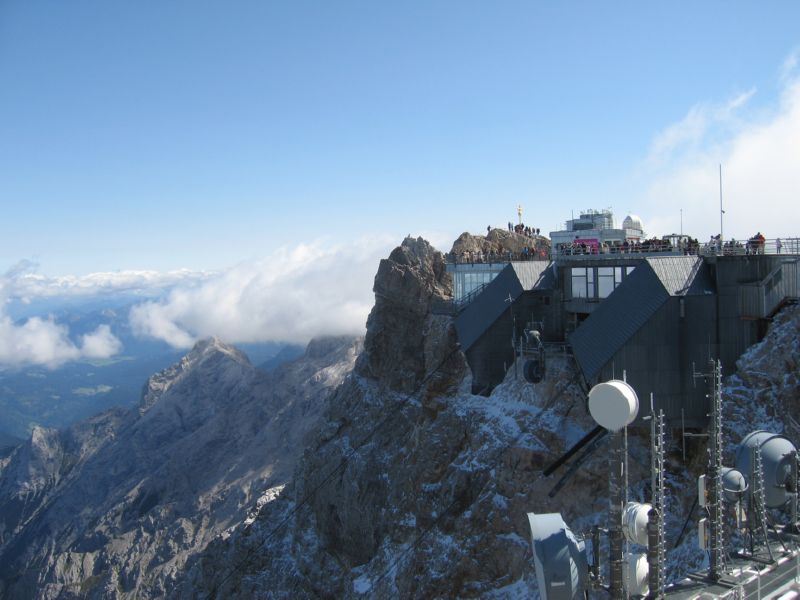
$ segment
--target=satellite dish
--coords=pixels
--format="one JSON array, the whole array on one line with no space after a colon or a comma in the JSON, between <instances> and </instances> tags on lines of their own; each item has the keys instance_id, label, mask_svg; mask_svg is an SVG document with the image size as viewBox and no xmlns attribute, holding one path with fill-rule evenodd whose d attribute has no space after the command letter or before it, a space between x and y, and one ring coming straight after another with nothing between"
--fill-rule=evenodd
<instances>
[{"instance_id":1,"label":"satellite dish","mask_svg":"<svg viewBox=\"0 0 800 600\"><path fill-rule=\"evenodd\" d=\"M736 468L742 473L749 477L752 470L751 459L751 448L758 448L762 462L766 507L771 508L782 508L791 499L786 487L791 476L793 455L796 449L792 442L783 436L765 431L755 431L746 436L739 445L736 454Z\"/></svg>"},{"instance_id":2,"label":"satellite dish","mask_svg":"<svg viewBox=\"0 0 800 600\"><path fill-rule=\"evenodd\" d=\"M528 513L531 531L535 568L541 600L576 600L583 597L588 573L584 544L576 538L559 513L540 514Z\"/></svg>"},{"instance_id":3,"label":"satellite dish","mask_svg":"<svg viewBox=\"0 0 800 600\"><path fill-rule=\"evenodd\" d=\"M589 410L591 415L598 424L610 431L618 431L632 422L638 414L639 403L636 393L630 385L625 382L617 380L612 380L594 386L589 393Z\"/></svg>"},{"instance_id":4,"label":"satellite dish","mask_svg":"<svg viewBox=\"0 0 800 600\"><path fill-rule=\"evenodd\" d=\"M644 546L648 546L648 513L652 509L652 505L647 503L628 502L623 509L622 522L622 529L625 537L629 542Z\"/></svg>"},{"instance_id":5,"label":"satellite dish","mask_svg":"<svg viewBox=\"0 0 800 600\"><path fill-rule=\"evenodd\" d=\"M523 375L526 381L530 383L540 383L544 377L543 368L541 362L537 359L529 359L524 363L523 370Z\"/></svg>"},{"instance_id":6,"label":"satellite dish","mask_svg":"<svg viewBox=\"0 0 800 600\"><path fill-rule=\"evenodd\" d=\"M623 579L625 583L625 587L630 596L646 596L649 591L648 580L649 568L646 553L632 553L627 555L626 559L623 563Z\"/></svg>"},{"instance_id":7,"label":"satellite dish","mask_svg":"<svg viewBox=\"0 0 800 600\"><path fill-rule=\"evenodd\" d=\"M733 504L738 502L742 499L747 488L747 483L745 478L741 472L736 469L728 467L722 467L722 477L723 497L726 502Z\"/></svg>"}]
</instances>

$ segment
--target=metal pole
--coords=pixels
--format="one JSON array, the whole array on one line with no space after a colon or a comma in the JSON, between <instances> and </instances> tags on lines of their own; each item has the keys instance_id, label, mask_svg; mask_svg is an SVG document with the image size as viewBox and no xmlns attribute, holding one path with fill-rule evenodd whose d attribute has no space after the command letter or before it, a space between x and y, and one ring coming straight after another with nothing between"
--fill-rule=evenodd
<instances>
[{"instance_id":1,"label":"metal pole","mask_svg":"<svg viewBox=\"0 0 800 600\"><path fill-rule=\"evenodd\" d=\"M648 546L647 555L649 570L648 574L649 600L653 600L663 597L665 581L665 559L666 555L664 521L665 507L664 456L664 413L661 409L657 415L651 411L651 472L652 508L648 514Z\"/></svg>"},{"instance_id":2,"label":"metal pole","mask_svg":"<svg viewBox=\"0 0 800 600\"><path fill-rule=\"evenodd\" d=\"M710 529L710 570L709 575L711 580L718 581L722 575L724 568L724 539L722 518L723 514L722 499L722 437L721 398L721 361L710 361L711 372L710 381L712 406L710 436L710 450L708 474L708 478L710 485L709 495Z\"/></svg>"},{"instance_id":3,"label":"metal pole","mask_svg":"<svg viewBox=\"0 0 800 600\"><path fill-rule=\"evenodd\" d=\"M623 543L622 520L622 481L624 465L623 448L623 431L611 432L611 446L609 484L609 524L610 554L609 558L610 568L610 592L612 600L624 600L623 571Z\"/></svg>"},{"instance_id":4,"label":"metal pole","mask_svg":"<svg viewBox=\"0 0 800 600\"><path fill-rule=\"evenodd\" d=\"M719 168L719 182L720 204L720 249L722 248L723 238L724 240L723 231L723 218L724 212L723 207L722 184L722 167L720 163Z\"/></svg>"}]
</instances>

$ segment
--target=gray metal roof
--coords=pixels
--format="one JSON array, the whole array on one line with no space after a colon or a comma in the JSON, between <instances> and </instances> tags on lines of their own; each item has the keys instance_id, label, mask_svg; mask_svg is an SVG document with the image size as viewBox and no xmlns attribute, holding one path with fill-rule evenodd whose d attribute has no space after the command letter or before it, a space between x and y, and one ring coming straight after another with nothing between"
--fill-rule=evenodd
<instances>
[{"instance_id":1,"label":"gray metal roof","mask_svg":"<svg viewBox=\"0 0 800 600\"><path fill-rule=\"evenodd\" d=\"M646 258L646 262L651 268L669 295L677 296L685 295L689 292L696 277L701 271L705 272L702 258L697 256L661 256Z\"/></svg>"},{"instance_id":2,"label":"gray metal roof","mask_svg":"<svg viewBox=\"0 0 800 600\"><path fill-rule=\"evenodd\" d=\"M674 288L674 282L680 279L680 271L672 272L667 264L660 266L660 277L653 268L644 268L643 264L633 271L617 288L573 333L569 339L575 356L587 381L593 379L616 353L656 312L670 296L661 277L665 277L670 287ZM648 258L648 265L652 267Z\"/></svg>"},{"instance_id":3,"label":"gray metal roof","mask_svg":"<svg viewBox=\"0 0 800 600\"><path fill-rule=\"evenodd\" d=\"M509 263L455 319L455 325L462 351L466 352L509 306L508 298L515 300L525 291L536 289L553 289L555 282L555 276L552 269L547 268L553 263L546 261L525 261Z\"/></svg>"},{"instance_id":4,"label":"gray metal roof","mask_svg":"<svg viewBox=\"0 0 800 600\"><path fill-rule=\"evenodd\" d=\"M516 262L512 262L511 265L524 291L529 291L535 289L553 289L555 282L555 277L553 273L553 269L549 268L553 263L549 261L539 260L534 261Z\"/></svg>"},{"instance_id":5,"label":"gray metal roof","mask_svg":"<svg viewBox=\"0 0 800 600\"><path fill-rule=\"evenodd\" d=\"M524 291L515 270L508 264L460 314L455 318L455 325L462 351L466 352L509 306L507 299L511 296L512 301L517 299Z\"/></svg>"}]
</instances>

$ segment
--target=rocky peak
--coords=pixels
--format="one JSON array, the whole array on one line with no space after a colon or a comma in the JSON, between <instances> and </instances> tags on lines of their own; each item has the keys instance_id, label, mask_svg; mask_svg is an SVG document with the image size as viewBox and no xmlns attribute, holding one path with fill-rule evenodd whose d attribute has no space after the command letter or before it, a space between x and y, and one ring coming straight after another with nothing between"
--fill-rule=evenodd
<instances>
[{"instance_id":1,"label":"rocky peak","mask_svg":"<svg viewBox=\"0 0 800 600\"><path fill-rule=\"evenodd\" d=\"M524 248L528 247L536 255L545 257L549 256L550 248L550 239L540 235L531 237L502 229L492 229L486 236L478 235L473 235L467 232L462 233L453 244L450 255L462 259L465 255L481 253L486 256L492 254L504 256L510 253L517 255L522 254Z\"/></svg>"},{"instance_id":2,"label":"rocky peak","mask_svg":"<svg viewBox=\"0 0 800 600\"><path fill-rule=\"evenodd\" d=\"M367 377L378 379L391 388L408 393L414 392L427 374L435 369L442 360L456 349L456 339L449 316L430 314L434 302L452 298L452 279L447 272L443 255L423 239L407 237L386 259L381 260L374 284L375 304L369 316L363 352L357 364L358 372ZM459 378L463 371L463 366L454 366L453 378Z\"/></svg>"},{"instance_id":3,"label":"rocky peak","mask_svg":"<svg viewBox=\"0 0 800 600\"><path fill-rule=\"evenodd\" d=\"M228 363L230 367L238 366L239 369L252 370L249 360L245 354L232 346L225 344L214 336L197 342L189 353L175 364L150 377L144 387L139 407L139 414L143 415L174 385L188 377L191 373L219 369L223 363Z\"/></svg>"},{"instance_id":4,"label":"rocky peak","mask_svg":"<svg viewBox=\"0 0 800 600\"><path fill-rule=\"evenodd\" d=\"M316 359L325 357L335 352L339 351L345 346L350 346L355 342L357 338L350 336L326 336L312 339L307 346L304 355L307 358L311 358Z\"/></svg>"}]
</instances>

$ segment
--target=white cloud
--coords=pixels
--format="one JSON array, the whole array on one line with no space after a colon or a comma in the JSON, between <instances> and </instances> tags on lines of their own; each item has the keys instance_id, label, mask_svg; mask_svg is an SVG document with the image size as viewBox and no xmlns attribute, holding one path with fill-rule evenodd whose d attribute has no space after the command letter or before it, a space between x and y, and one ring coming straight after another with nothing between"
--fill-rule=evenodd
<instances>
[{"instance_id":1,"label":"white cloud","mask_svg":"<svg viewBox=\"0 0 800 600\"><path fill-rule=\"evenodd\" d=\"M87 358L107 358L117 353L121 348L121 344L111 333L107 326L102 325L93 332L82 337L81 344L76 345L69 338L67 328L56 323L51 319L31 318L20 324L14 324L8 316L0 315L0 369L4 367L19 367L31 365L40 365L55 369L67 362Z\"/></svg>"},{"instance_id":2,"label":"white cloud","mask_svg":"<svg viewBox=\"0 0 800 600\"><path fill-rule=\"evenodd\" d=\"M54 368L67 362L87 358L106 358L112 356L121 350L121 343L111 332L107 325L101 325L94 331L81 337L79 345L69 339L69 332L66 327L57 323L51 318L32 317L22 322L14 322L5 312L5 306L9 299L15 297L14 291L15 283L19 278L24 276L31 267L31 263L24 261L14 266L6 273L0 277L0 369L36 365Z\"/></svg>"},{"instance_id":3,"label":"white cloud","mask_svg":"<svg viewBox=\"0 0 800 600\"><path fill-rule=\"evenodd\" d=\"M756 92L755 88L735 96L723 104L699 104L691 107L683 119L667 127L656 136L651 144L648 160L651 166L660 166L680 156L685 158L687 154L692 154L703 150L703 146L708 145L710 136L722 134L728 129L737 124L737 111L745 107Z\"/></svg>"},{"instance_id":4,"label":"white cloud","mask_svg":"<svg viewBox=\"0 0 800 600\"><path fill-rule=\"evenodd\" d=\"M37 265L30 261L25 260L12 267L6 275L6 295L22 302L28 302L35 298L94 296L129 293L137 295L150 296L158 295L174 286L196 281L201 281L210 276L209 273L192 271L183 269L165 272L138 270L93 273L81 276L70 275L55 277L49 277L36 272Z\"/></svg>"},{"instance_id":5,"label":"white cloud","mask_svg":"<svg viewBox=\"0 0 800 600\"><path fill-rule=\"evenodd\" d=\"M81 336L81 350L84 357L98 359L107 358L120 352L122 348L122 344L112 333L108 325L103 324L97 327L95 332Z\"/></svg>"},{"instance_id":6,"label":"white cloud","mask_svg":"<svg viewBox=\"0 0 800 600\"><path fill-rule=\"evenodd\" d=\"M163 300L140 303L131 310L130 320L135 332L141 335L161 339L176 347L189 347L196 339L213 335L232 343L273 340L304 343L316 335L357 334L364 333L366 318L373 303L372 284L380 258L385 257L397 241L382 237L361 239L347 244L336 244L323 240L281 249L265 259L242 263L199 282L176 286Z\"/></svg>"},{"instance_id":7,"label":"white cloud","mask_svg":"<svg viewBox=\"0 0 800 600\"><path fill-rule=\"evenodd\" d=\"M800 236L800 226L794 218L800 198L800 79L787 77L796 66L797 56L793 54L783 66L780 97L768 109L744 110L753 92L738 95L715 109L692 108L683 120L667 128L655 137L642 174L648 178L640 210L648 231L658 235L678 231L680 227L680 209L683 209L683 230L703 241L720 232L719 165L723 166L723 231L725 238L745 239L760 231L768 238Z\"/></svg>"}]
</instances>

